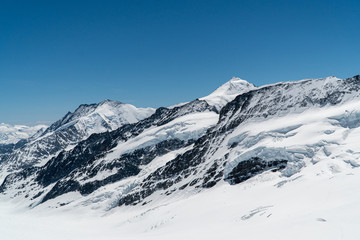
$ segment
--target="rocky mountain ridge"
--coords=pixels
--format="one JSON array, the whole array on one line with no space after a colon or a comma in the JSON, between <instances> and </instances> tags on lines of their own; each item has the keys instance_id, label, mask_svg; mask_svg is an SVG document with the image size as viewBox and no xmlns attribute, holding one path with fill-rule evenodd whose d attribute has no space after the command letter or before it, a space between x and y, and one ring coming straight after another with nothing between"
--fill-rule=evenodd
<instances>
[{"instance_id":1,"label":"rocky mountain ridge","mask_svg":"<svg viewBox=\"0 0 360 240\"><path fill-rule=\"evenodd\" d=\"M156 204L160 198L170 199L172 195L183 195L194 194L215 186L221 181L233 185L243 182L257 175L272 172L285 181L309 165L326 160L332 168L336 166L350 167L359 166L356 147L346 142L354 138L360 121L357 105L360 99L360 75L343 80L333 77L280 83L257 87L238 79L224 85L231 88L220 88L210 96L171 108L159 108L151 115L137 122L123 125L112 131L92 134L87 138L80 141L71 149L64 148L57 154L42 165L32 165L7 176L1 186L1 193L9 197L20 199L30 206L66 207L89 206L93 208L110 209L118 206L144 204ZM73 115L68 115L51 128L53 132L68 124ZM224 100L230 101L219 110ZM226 97L220 97L219 92L225 93ZM232 86L237 83L239 88ZM320 122L322 127L316 127Z\"/></svg>"}]
</instances>

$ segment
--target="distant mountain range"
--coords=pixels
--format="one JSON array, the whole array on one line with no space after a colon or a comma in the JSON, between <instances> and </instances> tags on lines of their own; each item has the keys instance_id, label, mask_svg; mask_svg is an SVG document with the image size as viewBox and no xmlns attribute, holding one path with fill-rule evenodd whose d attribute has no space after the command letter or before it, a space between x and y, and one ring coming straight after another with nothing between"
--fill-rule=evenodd
<instances>
[{"instance_id":1,"label":"distant mountain range","mask_svg":"<svg viewBox=\"0 0 360 240\"><path fill-rule=\"evenodd\" d=\"M23 139L26 139L33 135L39 131L41 132L45 130L48 126L44 125L38 125L31 127L23 125L13 125L2 123L0 123L0 144L13 144L18 142Z\"/></svg>"}]
</instances>

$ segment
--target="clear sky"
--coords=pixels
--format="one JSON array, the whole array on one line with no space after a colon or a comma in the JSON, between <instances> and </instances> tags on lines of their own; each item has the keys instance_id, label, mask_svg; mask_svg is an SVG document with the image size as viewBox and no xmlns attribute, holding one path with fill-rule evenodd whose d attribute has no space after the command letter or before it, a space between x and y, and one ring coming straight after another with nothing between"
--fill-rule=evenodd
<instances>
[{"instance_id":1,"label":"clear sky","mask_svg":"<svg viewBox=\"0 0 360 240\"><path fill-rule=\"evenodd\" d=\"M55 121L82 103L93 103L108 99L117 100L141 107L152 107L167 106L205 96L235 75L258 85L282 81L331 76L345 78L360 74L360 1L302 1L290 0L282 1L172 0L86 1L68 0L55 1L1 0L0 8L0 122L15 124L33 124L44 121Z\"/></svg>"}]
</instances>

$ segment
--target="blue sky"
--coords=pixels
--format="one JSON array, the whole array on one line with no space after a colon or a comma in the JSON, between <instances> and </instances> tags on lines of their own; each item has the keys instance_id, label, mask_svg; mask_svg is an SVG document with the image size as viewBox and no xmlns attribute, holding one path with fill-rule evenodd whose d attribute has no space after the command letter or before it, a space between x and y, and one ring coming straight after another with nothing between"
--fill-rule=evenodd
<instances>
[{"instance_id":1,"label":"blue sky","mask_svg":"<svg viewBox=\"0 0 360 240\"><path fill-rule=\"evenodd\" d=\"M206 95L233 76L240 77L258 85L281 81L323 77L332 75L342 78L360 74L360 5L359 1L259 1L193 0L141 1L137 0L119 1L29 1L3 0L0 4L0 122L16 124L33 124L44 121L55 121L82 103L93 103L108 99L118 100L141 107L153 107L166 106L194 99Z\"/></svg>"}]
</instances>

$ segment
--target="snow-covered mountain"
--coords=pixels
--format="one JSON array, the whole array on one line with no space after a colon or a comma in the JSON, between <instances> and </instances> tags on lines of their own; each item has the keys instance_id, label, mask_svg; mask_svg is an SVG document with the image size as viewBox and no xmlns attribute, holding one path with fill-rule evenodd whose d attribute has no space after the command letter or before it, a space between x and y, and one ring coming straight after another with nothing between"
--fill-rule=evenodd
<instances>
[{"instance_id":1,"label":"snow-covered mountain","mask_svg":"<svg viewBox=\"0 0 360 240\"><path fill-rule=\"evenodd\" d=\"M222 107L224 107L227 103L231 101L237 96L242 93L248 92L249 91L256 88L255 87L255 86L245 80L239 78L233 77L232 79L219 87L212 93L209 95L205 97L200 98L200 100L204 100L210 105L215 106L218 111L220 111Z\"/></svg>"},{"instance_id":2,"label":"snow-covered mountain","mask_svg":"<svg viewBox=\"0 0 360 240\"><path fill-rule=\"evenodd\" d=\"M49 191L41 202L54 198L64 193L60 188L66 184L67 192L81 188L84 194L91 193L101 187L140 173L141 165L149 163L156 157L169 153L172 157L191 148L196 140L203 136L209 128L214 126L218 120L220 108L239 94L255 87L243 80L233 78L202 100L196 100L171 108L160 108L151 116L141 121L121 127L116 122L112 132L107 132L103 129L96 129L106 124L99 124L98 118L105 112L109 112L109 103L117 109L124 104L108 101L95 105L82 105L73 113L69 113L62 119L50 126L41 136L26 144L18 150L12 151L2 158L10 162L8 169L13 170L24 166L24 159L29 159L25 170L8 176L7 181L11 178L17 178L17 184L24 183L26 187L29 183L29 179L22 180L15 177L24 174L32 178L35 184L30 192L24 191L25 195L40 196L38 192L47 193L42 190L45 186ZM77 129L89 129L88 131L106 132L102 134L94 135L86 139L90 134L82 135L77 137L79 130L73 131L70 127L78 125ZM70 178L69 174L76 174L85 185L80 187L78 180L73 186L69 188L68 183L63 181ZM42 149L46 146L47 154L37 151L40 145ZM28 153L29 149L33 149L36 143L36 151ZM38 198L34 198L33 204L37 204ZM61 138L63 145L59 144L59 138ZM20 162L20 166L15 165L14 162ZM105 152L110 152L104 158ZM96 148L89 149L90 145ZM33 171L37 174L28 174ZM93 123L97 123L94 128ZM99 158L99 154L104 159ZM64 167L69 170L61 169ZM6 181L3 186L7 185ZM56 186L52 185L57 182Z\"/></svg>"},{"instance_id":3,"label":"snow-covered mountain","mask_svg":"<svg viewBox=\"0 0 360 240\"><path fill-rule=\"evenodd\" d=\"M94 134L114 130L124 125L134 123L153 114L155 110L151 108L137 108L132 105L114 101L106 100L100 103L87 105L87 104L80 105L73 113L69 112L60 120L48 127L45 131L30 138L9 146L3 146L0 150L1 167L0 176L4 176L8 172L16 171L29 166L41 165L45 164L48 160L57 155L61 150L73 148L76 144Z\"/></svg>"},{"instance_id":4,"label":"snow-covered mountain","mask_svg":"<svg viewBox=\"0 0 360 240\"><path fill-rule=\"evenodd\" d=\"M169 108L159 108L152 115L133 123L122 125L111 131L105 131L93 134L63 148L42 164L32 165L7 175L0 188L2 198L15 200L22 205L45 211L52 209L72 210L77 209L91 209L116 215L122 233L151 233L145 238L149 239L175 232L188 239L192 231L198 234L206 229L212 234L198 235L214 239L221 230L236 229L238 225L247 238L253 233L256 238L265 236L257 230L265 223L269 223L268 231L274 228L279 230L279 226L298 223L308 226L305 222L312 221L316 224L326 223L329 218L334 226L341 221L336 218L337 214L351 214L350 209L358 204L354 191L357 187L356 180L351 186L341 184L351 184L351 176L359 174L360 152L358 141L360 134L360 75L342 80L334 77L278 83L257 87L240 79L232 79L207 97ZM54 132L69 124L71 117L67 116L50 128ZM320 194L328 194L333 198L322 204L306 200L312 196L325 201ZM190 233L179 230L179 226L186 226ZM293 203L308 205L293 209ZM342 193L350 197L343 200L337 193ZM350 220L360 223L356 218L350 216ZM308 236L302 232L298 239ZM334 186L333 192L329 193L330 185ZM13 154L11 149L7 149L8 155ZM330 212L337 207L339 212ZM227 225L217 225L224 221ZM45 132L39 139L49 133ZM284 236L290 236L286 231Z\"/></svg>"},{"instance_id":5,"label":"snow-covered mountain","mask_svg":"<svg viewBox=\"0 0 360 240\"><path fill-rule=\"evenodd\" d=\"M20 141L21 140L26 139L39 132L43 132L48 126L44 125L39 125L28 127L30 126L20 125L13 125L2 123L0 123L0 144L14 144Z\"/></svg>"},{"instance_id":6,"label":"snow-covered mountain","mask_svg":"<svg viewBox=\"0 0 360 240\"><path fill-rule=\"evenodd\" d=\"M234 77L230 79L230 80L219 87L213 92L210 94L204 97L200 98L200 100L204 100L210 105L214 107L218 111L220 111L222 107L224 107L227 103L231 101L238 95L242 93L247 92L257 87L250 83L245 80L235 77ZM183 102L185 103L180 103L173 106L168 107L168 108L172 108L181 106L187 103L188 102Z\"/></svg>"}]
</instances>

